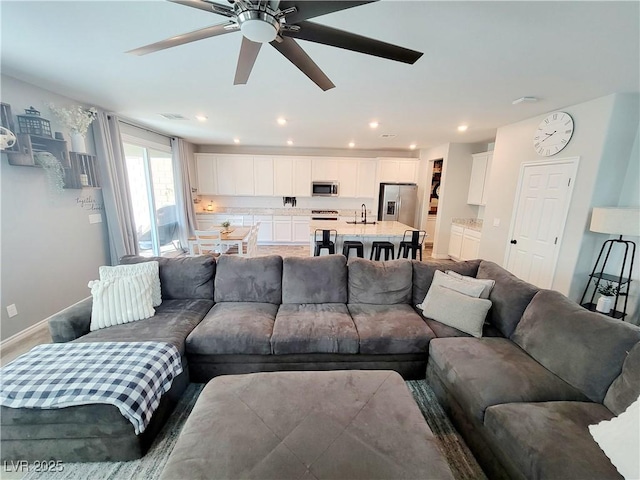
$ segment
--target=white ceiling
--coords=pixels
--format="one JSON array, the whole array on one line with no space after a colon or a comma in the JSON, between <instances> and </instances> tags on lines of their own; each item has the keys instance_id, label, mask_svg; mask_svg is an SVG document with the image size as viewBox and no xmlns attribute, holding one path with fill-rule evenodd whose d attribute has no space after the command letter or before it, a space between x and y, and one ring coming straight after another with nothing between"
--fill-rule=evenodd
<instances>
[{"instance_id":1,"label":"white ceiling","mask_svg":"<svg viewBox=\"0 0 640 480\"><path fill-rule=\"evenodd\" d=\"M1 72L68 97L116 112L145 126L201 144L231 145L235 136L246 146L283 146L290 137L297 147L344 148L352 139L360 149L406 149L411 142L423 149L448 142L492 141L499 126L616 92L640 91L640 2L626 2L478 2L391 1L387 0L317 17L313 21L424 52L416 64L408 65L300 40L302 47L337 86L324 93L268 44L263 47L247 85L232 86L241 39L239 31L140 57L129 55L125 51L179 34L226 21L224 17L164 1L0 1L2 54ZM524 96L540 97L539 103L512 105L512 100ZM189 120L164 120L159 113L179 113ZM289 119L285 128L275 124L279 115ZM382 125L374 132L367 125L374 118ZM468 123L469 130L461 135L455 127ZM195 120L196 113L208 116L206 124ZM380 134L397 134L395 138L383 139Z\"/></svg>"}]
</instances>

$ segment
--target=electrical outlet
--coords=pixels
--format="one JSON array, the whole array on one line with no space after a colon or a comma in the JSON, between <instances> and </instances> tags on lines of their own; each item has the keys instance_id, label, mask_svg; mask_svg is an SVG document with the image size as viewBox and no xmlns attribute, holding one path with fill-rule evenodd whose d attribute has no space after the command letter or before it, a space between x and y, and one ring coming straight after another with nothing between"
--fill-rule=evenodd
<instances>
[{"instance_id":1,"label":"electrical outlet","mask_svg":"<svg viewBox=\"0 0 640 480\"><path fill-rule=\"evenodd\" d=\"M102 221L102 215L100 214L90 214L89 217L89 222L90 224L101 223Z\"/></svg>"},{"instance_id":2,"label":"electrical outlet","mask_svg":"<svg viewBox=\"0 0 640 480\"><path fill-rule=\"evenodd\" d=\"M6 307L9 318L11 318L17 315L18 313L17 308L15 304L12 304Z\"/></svg>"},{"instance_id":3,"label":"electrical outlet","mask_svg":"<svg viewBox=\"0 0 640 480\"><path fill-rule=\"evenodd\" d=\"M493 222L493 226L496 227L498 227L500 224L500 219L498 218L494 218Z\"/></svg>"}]
</instances>

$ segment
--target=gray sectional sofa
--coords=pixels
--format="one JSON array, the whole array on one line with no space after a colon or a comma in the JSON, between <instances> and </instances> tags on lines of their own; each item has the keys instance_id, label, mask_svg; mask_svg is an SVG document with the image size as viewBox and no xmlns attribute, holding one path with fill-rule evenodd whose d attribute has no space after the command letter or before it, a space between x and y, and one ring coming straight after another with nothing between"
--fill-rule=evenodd
<instances>
[{"instance_id":1,"label":"gray sectional sofa","mask_svg":"<svg viewBox=\"0 0 640 480\"><path fill-rule=\"evenodd\" d=\"M640 328L585 310L557 292L540 289L521 280L492 262L477 260L467 262L402 260L379 262L333 255L325 257L299 258L222 256L215 262L210 258L159 259L163 301L153 318L89 333L90 300L60 313L49 321L54 341L160 340L173 342L183 354L183 363L193 381L204 382L218 375L281 370L394 369L407 378L425 377L487 473L494 478L620 478L615 469L588 433L587 426L620 413L640 395ZM423 301L436 270L453 270L463 275L496 280L489 298L493 303L480 339L423 316L413 307ZM146 261L143 257L124 257L123 263Z\"/></svg>"}]
</instances>

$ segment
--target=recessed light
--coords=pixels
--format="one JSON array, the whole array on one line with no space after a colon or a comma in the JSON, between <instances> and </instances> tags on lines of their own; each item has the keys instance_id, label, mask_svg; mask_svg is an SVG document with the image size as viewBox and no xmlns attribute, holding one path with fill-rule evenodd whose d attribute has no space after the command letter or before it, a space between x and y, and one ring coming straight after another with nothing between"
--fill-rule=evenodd
<instances>
[{"instance_id":1,"label":"recessed light","mask_svg":"<svg viewBox=\"0 0 640 480\"><path fill-rule=\"evenodd\" d=\"M416 148L416 144L412 144L408 147L412 150L414 150Z\"/></svg>"},{"instance_id":2,"label":"recessed light","mask_svg":"<svg viewBox=\"0 0 640 480\"><path fill-rule=\"evenodd\" d=\"M196 115L195 117L198 121L203 122L205 122L208 118L207 116L201 115Z\"/></svg>"},{"instance_id":3,"label":"recessed light","mask_svg":"<svg viewBox=\"0 0 640 480\"><path fill-rule=\"evenodd\" d=\"M468 128L468 126L466 125L461 125L457 127L457 130L460 132L465 132Z\"/></svg>"},{"instance_id":4,"label":"recessed light","mask_svg":"<svg viewBox=\"0 0 640 480\"><path fill-rule=\"evenodd\" d=\"M349 143L348 146L351 148L355 147L355 143L353 141Z\"/></svg>"},{"instance_id":5,"label":"recessed light","mask_svg":"<svg viewBox=\"0 0 640 480\"><path fill-rule=\"evenodd\" d=\"M285 118L281 117L277 119L277 123L280 125L285 125L287 124L287 120Z\"/></svg>"},{"instance_id":6,"label":"recessed light","mask_svg":"<svg viewBox=\"0 0 640 480\"><path fill-rule=\"evenodd\" d=\"M373 121L369 123L370 128L374 129L378 128L379 124L379 122L375 121Z\"/></svg>"},{"instance_id":7,"label":"recessed light","mask_svg":"<svg viewBox=\"0 0 640 480\"><path fill-rule=\"evenodd\" d=\"M287 140L287 145L293 145L293 140Z\"/></svg>"},{"instance_id":8,"label":"recessed light","mask_svg":"<svg viewBox=\"0 0 640 480\"><path fill-rule=\"evenodd\" d=\"M234 143L238 144L240 143L240 139L239 138L235 138L233 139Z\"/></svg>"}]
</instances>

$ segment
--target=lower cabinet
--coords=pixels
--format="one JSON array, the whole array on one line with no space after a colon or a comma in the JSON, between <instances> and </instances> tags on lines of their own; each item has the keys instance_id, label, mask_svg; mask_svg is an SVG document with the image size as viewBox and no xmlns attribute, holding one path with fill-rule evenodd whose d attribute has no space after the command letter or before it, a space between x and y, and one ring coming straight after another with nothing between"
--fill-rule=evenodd
<instances>
[{"instance_id":1,"label":"lower cabinet","mask_svg":"<svg viewBox=\"0 0 640 480\"><path fill-rule=\"evenodd\" d=\"M273 216L273 242L283 242L288 243L292 241L292 225L291 216Z\"/></svg>"},{"instance_id":2,"label":"lower cabinet","mask_svg":"<svg viewBox=\"0 0 640 480\"><path fill-rule=\"evenodd\" d=\"M426 230L427 236L425 242L427 244L433 244L435 236L436 224L436 215L429 215L427 219L426 226Z\"/></svg>"},{"instance_id":3,"label":"lower cabinet","mask_svg":"<svg viewBox=\"0 0 640 480\"><path fill-rule=\"evenodd\" d=\"M297 243L308 243L310 234L310 217L298 216L292 216L292 233L293 241Z\"/></svg>"},{"instance_id":4,"label":"lower cabinet","mask_svg":"<svg viewBox=\"0 0 640 480\"><path fill-rule=\"evenodd\" d=\"M464 227L457 225L452 225L451 228L450 238L449 241L448 254L452 259L457 260L461 259L462 242L464 231Z\"/></svg>"},{"instance_id":5,"label":"lower cabinet","mask_svg":"<svg viewBox=\"0 0 640 480\"><path fill-rule=\"evenodd\" d=\"M462 241L461 256L462 260L469 260L478 258L480 242L481 238L481 233L475 230L465 228Z\"/></svg>"},{"instance_id":6,"label":"lower cabinet","mask_svg":"<svg viewBox=\"0 0 640 480\"><path fill-rule=\"evenodd\" d=\"M470 260L478 258L480 241L481 239L481 232L458 225L452 225L449 243L448 254L453 260Z\"/></svg>"},{"instance_id":7,"label":"lower cabinet","mask_svg":"<svg viewBox=\"0 0 640 480\"><path fill-rule=\"evenodd\" d=\"M273 242L273 215L257 215L253 217L256 224L259 222L258 235L257 239L258 243L269 243Z\"/></svg>"}]
</instances>

